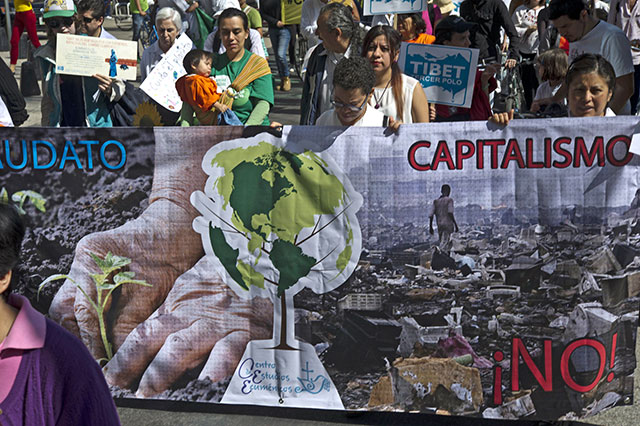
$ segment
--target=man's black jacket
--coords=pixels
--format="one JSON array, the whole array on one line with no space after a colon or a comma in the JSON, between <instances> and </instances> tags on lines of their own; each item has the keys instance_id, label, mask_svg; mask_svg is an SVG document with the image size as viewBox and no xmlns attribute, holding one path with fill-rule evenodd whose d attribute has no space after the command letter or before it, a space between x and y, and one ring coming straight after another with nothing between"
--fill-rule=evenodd
<instances>
[{"instance_id":1,"label":"man's black jacket","mask_svg":"<svg viewBox=\"0 0 640 426\"><path fill-rule=\"evenodd\" d=\"M472 22L478 24L471 31L471 47L480 49L480 59L497 59L497 55L500 42L500 29L503 27L510 41L509 52L509 59L518 59L520 39L506 7L502 0L465 0L460 7L460 16L468 22Z\"/></svg>"}]
</instances>

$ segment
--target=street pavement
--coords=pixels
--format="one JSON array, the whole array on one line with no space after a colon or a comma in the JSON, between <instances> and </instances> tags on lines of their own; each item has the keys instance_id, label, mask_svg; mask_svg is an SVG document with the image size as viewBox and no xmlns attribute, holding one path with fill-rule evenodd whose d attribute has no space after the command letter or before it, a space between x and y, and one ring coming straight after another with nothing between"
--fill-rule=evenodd
<instances>
[{"instance_id":1,"label":"street pavement","mask_svg":"<svg viewBox=\"0 0 640 426\"><path fill-rule=\"evenodd\" d=\"M123 425L142 426L148 425L161 426L171 426L184 425L197 426L214 424L240 426L258 425L271 426L314 426L330 424L346 425L353 424L407 424L414 423L405 419L398 423L384 413L364 418L348 416L333 412L331 415L318 411L317 418L322 420L310 419L306 416L298 415L294 412L275 409L267 414L256 414L257 409L247 408L245 413L229 414L214 407L210 410L206 409L200 404L196 410L201 411L219 411L217 412L184 412L182 406L172 407L170 402L166 402L168 409L157 409L157 404L151 409L120 407L118 409ZM295 73L291 73L292 89L288 92L275 91L275 104L270 114L270 119L285 124L298 124L302 91L302 83ZM634 394L636 398L633 405L614 408L588 419L591 424L628 426L640 424L640 368L635 371ZM22 127L40 126L40 106L41 96L26 97L29 118ZM124 31L117 28L113 20L105 20L105 28L119 39L131 39L131 30ZM269 50L272 70L276 70L269 38L264 38ZM21 65L24 59L19 59L15 77L20 84ZM0 52L0 56L9 64L9 52ZM640 360L640 338L636 346L636 358ZM45 33L39 32L41 42L45 42ZM274 86L279 83L279 79L274 79Z\"/></svg>"}]
</instances>

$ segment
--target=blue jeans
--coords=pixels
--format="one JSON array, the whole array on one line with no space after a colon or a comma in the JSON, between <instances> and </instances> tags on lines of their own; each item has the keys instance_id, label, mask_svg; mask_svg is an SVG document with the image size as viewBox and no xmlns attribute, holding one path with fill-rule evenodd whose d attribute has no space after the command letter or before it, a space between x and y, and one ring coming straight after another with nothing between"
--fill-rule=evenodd
<instances>
[{"instance_id":1,"label":"blue jeans","mask_svg":"<svg viewBox=\"0 0 640 426\"><path fill-rule=\"evenodd\" d=\"M281 78L285 77L289 77L289 67L287 57L287 53L291 36L290 31L285 27L280 28L273 26L269 26L269 35L276 58L276 63L279 74Z\"/></svg>"},{"instance_id":2,"label":"blue jeans","mask_svg":"<svg viewBox=\"0 0 640 426\"><path fill-rule=\"evenodd\" d=\"M147 17L143 16L138 13L132 13L132 25L133 35L132 40L134 41L138 41L140 35L141 29L144 24L144 22Z\"/></svg>"}]
</instances>

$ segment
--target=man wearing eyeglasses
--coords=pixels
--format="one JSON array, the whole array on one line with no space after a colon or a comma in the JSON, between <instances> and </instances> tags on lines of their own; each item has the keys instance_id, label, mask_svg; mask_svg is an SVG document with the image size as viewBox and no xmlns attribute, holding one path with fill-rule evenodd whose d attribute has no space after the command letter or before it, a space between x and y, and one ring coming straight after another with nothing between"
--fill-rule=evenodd
<instances>
[{"instance_id":1,"label":"man wearing eyeglasses","mask_svg":"<svg viewBox=\"0 0 640 426\"><path fill-rule=\"evenodd\" d=\"M375 75L372 67L368 60L363 57L357 56L349 58L343 58L336 66L333 76L333 93L330 101L333 108L325 112L318 118L316 125L325 126L366 126L371 127L388 126L396 132L401 122L395 122L392 118L373 108L368 108L368 102L373 93L373 88L375 84Z\"/></svg>"},{"instance_id":2,"label":"man wearing eyeglasses","mask_svg":"<svg viewBox=\"0 0 640 426\"><path fill-rule=\"evenodd\" d=\"M86 34L91 37L96 37L108 39L117 39L103 28L104 19L106 12L106 8L103 0L80 0L77 5L79 22L79 33Z\"/></svg>"}]
</instances>

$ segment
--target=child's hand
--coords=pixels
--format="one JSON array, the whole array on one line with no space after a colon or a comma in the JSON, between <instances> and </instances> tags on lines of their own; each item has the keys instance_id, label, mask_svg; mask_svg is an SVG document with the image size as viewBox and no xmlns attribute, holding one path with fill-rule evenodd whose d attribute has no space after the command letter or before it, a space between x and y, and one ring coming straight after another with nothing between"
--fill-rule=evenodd
<instances>
[{"instance_id":1,"label":"child's hand","mask_svg":"<svg viewBox=\"0 0 640 426\"><path fill-rule=\"evenodd\" d=\"M229 109L228 106L225 105L220 103L221 102L216 102L213 104L213 108L220 113L224 113L225 111Z\"/></svg>"}]
</instances>

